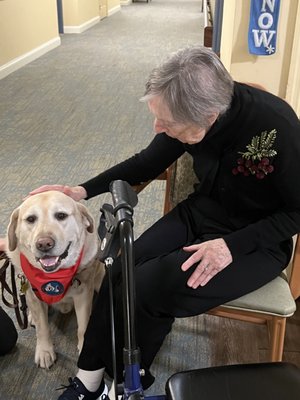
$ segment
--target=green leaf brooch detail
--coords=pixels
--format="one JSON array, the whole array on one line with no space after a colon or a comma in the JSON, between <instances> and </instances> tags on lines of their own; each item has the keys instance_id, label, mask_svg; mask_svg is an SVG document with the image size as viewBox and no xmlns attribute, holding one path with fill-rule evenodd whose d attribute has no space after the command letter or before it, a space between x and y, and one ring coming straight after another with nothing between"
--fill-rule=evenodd
<instances>
[{"instance_id":1,"label":"green leaf brooch detail","mask_svg":"<svg viewBox=\"0 0 300 400\"><path fill-rule=\"evenodd\" d=\"M274 171L274 167L272 164L272 159L278 152L272 148L276 139L276 135L277 131L274 129L268 133L267 131L262 132L261 134L253 137L250 144L246 145L247 151L245 152L237 152L242 155L237 161L237 166L232 169L233 175L244 174L242 175L247 176L254 175L258 179L263 179L267 175Z\"/></svg>"}]
</instances>

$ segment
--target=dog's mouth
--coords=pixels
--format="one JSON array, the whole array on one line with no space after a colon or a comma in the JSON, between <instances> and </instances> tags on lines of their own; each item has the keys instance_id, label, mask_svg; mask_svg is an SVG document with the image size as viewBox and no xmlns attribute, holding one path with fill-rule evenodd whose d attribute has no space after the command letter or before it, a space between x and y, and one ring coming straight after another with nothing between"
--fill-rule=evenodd
<instances>
[{"instance_id":1,"label":"dog's mouth","mask_svg":"<svg viewBox=\"0 0 300 400\"><path fill-rule=\"evenodd\" d=\"M59 256L44 255L43 257L39 258L37 258L37 260L41 265L43 269L47 272L52 272L58 268L61 263L63 259L67 258L70 246L71 246L71 242L70 241L67 247L63 253Z\"/></svg>"}]
</instances>

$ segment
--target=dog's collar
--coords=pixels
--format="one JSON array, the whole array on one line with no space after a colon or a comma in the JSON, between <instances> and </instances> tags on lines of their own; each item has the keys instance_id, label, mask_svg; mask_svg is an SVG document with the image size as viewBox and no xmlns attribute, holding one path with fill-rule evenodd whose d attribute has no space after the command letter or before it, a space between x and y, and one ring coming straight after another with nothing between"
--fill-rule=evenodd
<instances>
[{"instance_id":1,"label":"dog's collar","mask_svg":"<svg viewBox=\"0 0 300 400\"><path fill-rule=\"evenodd\" d=\"M35 294L38 298L48 304L52 304L57 302L61 300L65 295L80 264L82 258L83 250L81 250L80 254L74 266L68 268L62 269L52 273L47 273L31 265L25 256L21 253L20 255L21 267L26 277L30 283Z\"/></svg>"}]
</instances>

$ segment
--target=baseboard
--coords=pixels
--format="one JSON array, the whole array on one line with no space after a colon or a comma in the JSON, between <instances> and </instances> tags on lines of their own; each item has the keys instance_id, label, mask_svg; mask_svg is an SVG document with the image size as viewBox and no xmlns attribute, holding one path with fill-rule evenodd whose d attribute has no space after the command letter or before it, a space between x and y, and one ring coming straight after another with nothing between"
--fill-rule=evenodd
<instances>
[{"instance_id":1,"label":"baseboard","mask_svg":"<svg viewBox=\"0 0 300 400\"><path fill-rule=\"evenodd\" d=\"M0 67L0 79L1 79L29 63L40 57L51 50L57 47L61 44L61 37L57 37L53 39L18 57L1 66Z\"/></svg>"},{"instance_id":2,"label":"baseboard","mask_svg":"<svg viewBox=\"0 0 300 400\"><path fill-rule=\"evenodd\" d=\"M108 16L110 16L121 10L121 6L119 5L109 10L108 11Z\"/></svg>"},{"instance_id":3,"label":"baseboard","mask_svg":"<svg viewBox=\"0 0 300 400\"><path fill-rule=\"evenodd\" d=\"M132 3L132 0L120 0L120 5L122 6L126 6Z\"/></svg>"},{"instance_id":4,"label":"baseboard","mask_svg":"<svg viewBox=\"0 0 300 400\"><path fill-rule=\"evenodd\" d=\"M95 17L81 25L75 26L64 26L64 33L68 34L72 34L77 33L77 34L81 33L95 25L100 21L100 16L96 16L98 17Z\"/></svg>"}]
</instances>

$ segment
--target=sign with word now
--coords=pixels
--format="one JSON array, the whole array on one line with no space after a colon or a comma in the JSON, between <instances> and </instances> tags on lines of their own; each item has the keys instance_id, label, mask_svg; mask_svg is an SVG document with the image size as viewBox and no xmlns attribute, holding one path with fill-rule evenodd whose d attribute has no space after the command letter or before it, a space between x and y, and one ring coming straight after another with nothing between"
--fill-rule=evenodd
<instances>
[{"instance_id":1,"label":"sign with word now","mask_svg":"<svg viewBox=\"0 0 300 400\"><path fill-rule=\"evenodd\" d=\"M273 55L276 51L277 27L280 5L280 0L251 0L250 20L248 34L248 41L249 53L257 55Z\"/></svg>"}]
</instances>

